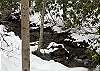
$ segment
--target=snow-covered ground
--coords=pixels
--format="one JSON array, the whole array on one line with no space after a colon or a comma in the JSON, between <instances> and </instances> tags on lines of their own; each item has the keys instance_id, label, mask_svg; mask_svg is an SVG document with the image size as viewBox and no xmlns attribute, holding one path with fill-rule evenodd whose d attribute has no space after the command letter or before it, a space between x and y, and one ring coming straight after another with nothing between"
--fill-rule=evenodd
<instances>
[{"instance_id":1,"label":"snow-covered ground","mask_svg":"<svg viewBox=\"0 0 100 71\"><path fill-rule=\"evenodd\" d=\"M8 34L6 29L5 29L6 27L2 25L0 25L0 71L21 71L21 41L19 37L17 36L15 36L14 32L9 32ZM35 46L30 46L31 51L30 51L30 57L31 55L30 60L31 66L31 71L88 71L88 69L83 67L81 67L69 68L59 63L52 60L51 61L47 61L43 60L40 58L32 54L31 53L32 50L33 51L37 49L37 45Z\"/></svg>"}]
</instances>

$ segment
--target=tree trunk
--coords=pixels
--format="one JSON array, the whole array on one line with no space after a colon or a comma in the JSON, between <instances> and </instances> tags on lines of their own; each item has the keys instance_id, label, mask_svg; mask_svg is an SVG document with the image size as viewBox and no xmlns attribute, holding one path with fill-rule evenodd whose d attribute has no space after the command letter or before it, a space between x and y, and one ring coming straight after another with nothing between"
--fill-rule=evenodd
<instances>
[{"instance_id":1,"label":"tree trunk","mask_svg":"<svg viewBox=\"0 0 100 71\"><path fill-rule=\"evenodd\" d=\"M43 48L43 34L44 22L45 10L46 0L43 0L43 7L41 13L41 21L40 28L40 32L39 45L39 49L42 48Z\"/></svg>"},{"instance_id":2,"label":"tree trunk","mask_svg":"<svg viewBox=\"0 0 100 71\"><path fill-rule=\"evenodd\" d=\"M21 0L21 31L22 45L22 71L30 71L30 44L29 46L30 40L29 27L29 0Z\"/></svg>"},{"instance_id":3,"label":"tree trunk","mask_svg":"<svg viewBox=\"0 0 100 71\"><path fill-rule=\"evenodd\" d=\"M63 19L65 22L67 17L66 16L66 4L63 0Z\"/></svg>"}]
</instances>

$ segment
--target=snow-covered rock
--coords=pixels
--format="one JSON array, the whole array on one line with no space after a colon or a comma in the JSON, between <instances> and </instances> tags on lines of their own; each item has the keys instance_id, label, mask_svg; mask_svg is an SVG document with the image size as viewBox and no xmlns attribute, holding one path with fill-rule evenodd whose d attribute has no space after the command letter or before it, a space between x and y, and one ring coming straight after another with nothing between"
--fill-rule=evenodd
<instances>
[{"instance_id":1,"label":"snow-covered rock","mask_svg":"<svg viewBox=\"0 0 100 71\"><path fill-rule=\"evenodd\" d=\"M62 30L61 27L56 26L52 26L54 27L52 28L55 32L60 33L61 33Z\"/></svg>"},{"instance_id":2,"label":"snow-covered rock","mask_svg":"<svg viewBox=\"0 0 100 71\"><path fill-rule=\"evenodd\" d=\"M70 52L66 49L65 48L63 44L58 44L54 42L52 42L48 45L47 49L51 50L52 53L54 51L60 48L57 46L61 46L61 48L64 48L68 53ZM52 48L53 45L54 48Z\"/></svg>"}]
</instances>

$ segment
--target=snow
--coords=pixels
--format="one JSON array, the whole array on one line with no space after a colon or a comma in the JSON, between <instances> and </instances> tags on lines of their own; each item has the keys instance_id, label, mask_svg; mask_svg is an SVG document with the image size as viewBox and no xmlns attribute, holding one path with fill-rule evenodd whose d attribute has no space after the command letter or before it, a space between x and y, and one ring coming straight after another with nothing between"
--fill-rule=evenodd
<instances>
[{"instance_id":1,"label":"snow","mask_svg":"<svg viewBox=\"0 0 100 71\"><path fill-rule=\"evenodd\" d=\"M14 35L16 34L13 32L9 32L5 31L6 29L6 27L2 25L0 25L0 40L1 38L0 43L0 55L1 59L0 63L1 61L0 66L2 71L13 71L11 70L16 71L14 70L19 71L21 70L21 65L20 67L21 63L21 47L20 49L21 45L21 41L19 37Z\"/></svg>"},{"instance_id":2,"label":"snow","mask_svg":"<svg viewBox=\"0 0 100 71\"><path fill-rule=\"evenodd\" d=\"M39 14L40 15L39 13L35 13L34 15L30 15L30 21L36 23L41 20L38 18L40 18Z\"/></svg>"},{"instance_id":3,"label":"snow","mask_svg":"<svg viewBox=\"0 0 100 71\"><path fill-rule=\"evenodd\" d=\"M100 49L99 47L96 51L100 56Z\"/></svg>"},{"instance_id":4,"label":"snow","mask_svg":"<svg viewBox=\"0 0 100 71\"><path fill-rule=\"evenodd\" d=\"M54 42L52 42L48 45L47 49L40 49L40 52L43 53L48 53L49 55L50 52L54 52L54 51L59 49L59 47L56 47L60 45L61 45L63 49L64 48L69 54L69 51L65 49L63 44L58 44ZM34 44L36 46L30 46L31 48L35 48L31 50L33 51L37 50L38 46L38 41L35 41L37 42L33 42L29 44ZM56 48L52 48L52 46L54 47Z\"/></svg>"},{"instance_id":5,"label":"snow","mask_svg":"<svg viewBox=\"0 0 100 71\"><path fill-rule=\"evenodd\" d=\"M41 49L40 52L43 53L47 53L50 54L48 53L53 52L59 48L53 48L55 49L49 48L51 49Z\"/></svg>"},{"instance_id":6,"label":"snow","mask_svg":"<svg viewBox=\"0 0 100 71\"><path fill-rule=\"evenodd\" d=\"M40 27L30 27L31 31L33 29L38 29Z\"/></svg>"},{"instance_id":7,"label":"snow","mask_svg":"<svg viewBox=\"0 0 100 71\"><path fill-rule=\"evenodd\" d=\"M32 55L31 56L32 61L31 59L31 66L32 64L31 69L31 70L38 71L53 71L51 70L56 71L63 71L68 70L68 68L59 63L52 61L54 60L49 61L41 60L43 59L36 57L38 56Z\"/></svg>"},{"instance_id":8,"label":"snow","mask_svg":"<svg viewBox=\"0 0 100 71\"><path fill-rule=\"evenodd\" d=\"M100 65L97 65L95 69L92 71L100 71Z\"/></svg>"},{"instance_id":9,"label":"snow","mask_svg":"<svg viewBox=\"0 0 100 71\"><path fill-rule=\"evenodd\" d=\"M31 66L32 64L31 69L33 71L33 70L36 71L88 71L88 69L83 67L81 67L69 68L57 62L52 61L54 60L48 61L42 60L42 59L36 56L31 54Z\"/></svg>"},{"instance_id":10,"label":"snow","mask_svg":"<svg viewBox=\"0 0 100 71\"><path fill-rule=\"evenodd\" d=\"M9 44L9 46L7 46L7 42L6 44L3 40L2 41L0 40L0 42L1 42L3 43L0 43L4 49L5 50L0 50L0 60L1 64L0 62L1 71L21 71L21 41L19 37L18 36L14 36L16 35L12 32L7 33L6 31L6 33L10 36L4 36L4 38ZM83 67L81 67L69 68L59 63L52 60L51 61L47 61L43 60L40 58L32 54L31 53L31 51L32 51L36 50L38 46L38 45L34 46L30 46L30 50L31 49L30 54L31 58L30 56L31 70L32 71L88 71L88 69ZM0 34L1 32L4 33L2 29L5 29L3 25L0 25L1 26L3 27L0 27ZM2 39L1 37L0 35L0 38ZM1 46L0 48L1 49Z\"/></svg>"},{"instance_id":11,"label":"snow","mask_svg":"<svg viewBox=\"0 0 100 71\"><path fill-rule=\"evenodd\" d=\"M62 29L61 28L57 26L53 26L53 28L52 28L55 32L60 33L61 33Z\"/></svg>"},{"instance_id":12,"label":"snow","mask_svg":"<svg viewBox=\"0 0 100 71\"><path fill-rule=\"evenodd\" d=\"M0 63L1 67L1 70L4 71L20 71L22 69L20 68L22 67L18 66L11 61L12 60L7 57L7 55L6 57L2 51L1 56L2 60L1 58L1 65Z\"/></svg>"},{"instance_id":13,"label":"snow","mask_svg":"<svg viewBox=\"0 0 100 71\"><path fill-rule=\"evenodd\" d=\"M6 32L4 31L8 31L6 30L4 25L0 25L0 36L2 33L2 35Z\"/></svg>"},{"instance_id":14,"label":"snow","mask_svg":"<svg viewBox=\"0 0 100 71\"><path fill-rule=\"evenodd\" d=\"M62 46L62 48L64 48L68 53L70 52L66 49L65 48L63 44L58 44L54 42L52 42L48 45L47 49L49 49L49 52L52 52L58 49L58 46ZM52 46L56 48L51 48Z\"/></svg>"},{"instance_id":15,"label":"snow","mask_svg":"<svg viewBox=\"0 0 100 71\"><path fill-rule=\"evenodd\" d=\"M1 15L2 15L1 11L0 14Z\"/></svg>"},{"instance_id":16,"label":"snow","mask_svg":"<svg viewBox=\"0 0 100 71\"><path fill-rule=\"evenodd\" d=\"M59 12L55 13L55 15L52 14L52 12L56 12L53 10L51 10L49 14L49 11L48 14L45 15L44 20L45 21L51 22L50 23L44 24L44 28L48 27L52 27L53 26L53 28L52 29L58 33L60 33L61 32L61 27L63 27L64 25L63 19L61 15L64 13L63 12L63 10L60 10L59 4L56 3L57 5L58 10L59 8ZM37 12L36 13L35 12L33 16L31 13L30 17L30 21L33 23L36 23L36 25L40 25L41 23L41 18L40 20L41 14ZM58 15L59 13L60 17L56 17L57 13ZM33 7L35 3L33 1ZM36 29L34 27L30 29ZM58 27L58 26L62 26L60 27ZM32 9L33 11L33 8ZM55 20L55 23L54 22ZM55 27L54 25L55 24Z\"/></svg>"},{"instance_id":17,"label":"snow","mask_svg":"<svg viewBox=\"0 0 100 71\"><path fill-rule=\"evenodd\" d=\"M76 39L76 40L72 42L83 42L84 41L88 43L89 45L90 46L86 48L90 48L91 46L94 47L90 50L92 50L96 48L98 49L96 51L100 56L100 42L96 41L100 39L100 35L94 34L83 34L73 33L71 34L72 38ZM91 42L89 42L90 39ZM65 40L67 40L66 38ZM97 48L97 47L98 47L99 48Z\"/></svg>"},{"instance_id":18,"label":"snow","mask_svg":"<svg viewBox=\"0 0 100 71\"><path fill-rule=\"evenodd\" d=\"M87 35L85 34L86 35L82 34L73 33L71 34L72 38L75 38L76 39L75 42L81 42L85 40L87 43L88 41L88 39L93 39L94 35L92 34Z\"/></svg>"},{"instance_id":19,"label":"snow","mask_svg":"<svg viewBox=\"0 0 100 71\"><path fill-rule=\"evenodd\" d=\"M67 11L69 11L73 10L73 7L69 7L68 9L67 7Z\"/></svg>"},{"instance_id":20,"label":"snow","mask_svg":"<svg viewBox=\"0 0 100 71\"><path fill-rule=\"evenodd\" d=\"M97 18L100 19L100 13Z\"/></svg>"}]
</instances>

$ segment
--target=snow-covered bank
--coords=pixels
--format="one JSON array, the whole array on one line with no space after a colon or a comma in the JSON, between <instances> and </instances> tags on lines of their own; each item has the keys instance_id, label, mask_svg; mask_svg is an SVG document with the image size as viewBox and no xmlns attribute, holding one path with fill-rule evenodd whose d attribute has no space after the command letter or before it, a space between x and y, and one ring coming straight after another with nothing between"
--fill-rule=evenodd
<instances>
[{"instance_id":1,"label":"snow-covered bank","mask_svg":"<svg viewBox=\"0 0 100 71\"><path fill-rule=\"evenodd\" d=\"M79 67L73 68L69 68L59 63L52 61L47 61L43 60L40 58L36 56L31 54L31 71L88 71L88 69L87 68ZM15 64L9 59L8 58L8 57L3 54L1 54L2 59L1 60L1 65L2 63L1 67L1 71L21 71L21 67L20 66L22 65L16 66L16 64Z\"/></svg>"},{"instance_id":2,"label":"snow-covered bank","mask_svg":"<svg viewBox=\"0 0 100 71\"><path fill-rule=\"evenodd\" d=\"M14 61L16 59L12 58L11 58L7 56L2 52L1 53L1 65L0 63L1 67L1 71L21 71L21 65L19 64L17 64L17 58L15 64Z\"/></svg>"},{"instance_id":3,"label":"snow-covered bank","mask_svg":"<svg viewBox=\"0 0 100 71\"><path fill-rule=\"evenodd\" d=\"M69 68L57 62L52 61L54 60L48 61L42 60L42 59L34 55L31 55L31 63L32 67L31 65L31 71L88 71L88 69L83 67L81 67Z\"/></svg>"},{"instance_id":4,"label":"snow-covered bank","mask_svg":"<svg viewBox=\"0 0 100 71\"><path fill-rule=\"evenodd\" d=\"M12 32L7 33L7 31L4 31L6 27L5 27L2 25L0 25L0 43L1 41L0 46L0 56L1 62L0 60L1 64L0 62L1 71L21 71L21 41L19 37L18 36L14 36L16 35ZM88 69L83 67L69 68L57 62L52 61L54 60L50 61L47 61L43 60L40 58L36 56L31 54L31 50L32 51L37 48L37 44L36 46L30 47L31 48L30 55L31 56L30 59L31 67L31 71L88 71Z\"/></svg>"}]
</instances>

